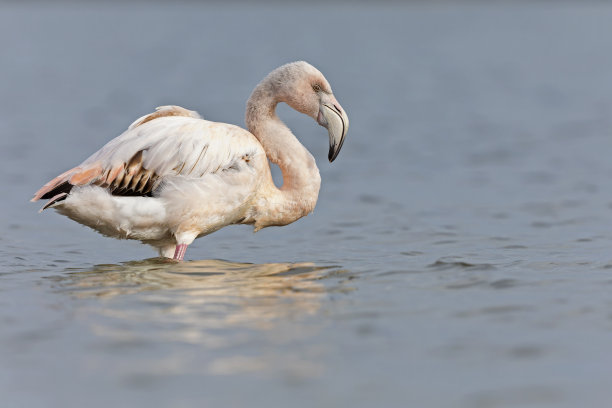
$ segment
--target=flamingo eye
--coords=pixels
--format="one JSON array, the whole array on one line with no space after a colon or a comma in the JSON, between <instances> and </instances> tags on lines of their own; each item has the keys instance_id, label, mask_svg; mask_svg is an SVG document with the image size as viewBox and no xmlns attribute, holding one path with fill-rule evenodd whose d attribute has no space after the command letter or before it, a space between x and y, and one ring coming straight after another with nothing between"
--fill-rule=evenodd
<instances>
[{"instance_id":1,"label":"flamingo eye","mask_svg":"<svg viewBox=\"0 0 612 408\"><path fill-rule=\"evenodd\" d=\"M313 91L317 93L321 91L321 86L318 84L313 84L312 87Z\"/></svg>"}]
</instances>

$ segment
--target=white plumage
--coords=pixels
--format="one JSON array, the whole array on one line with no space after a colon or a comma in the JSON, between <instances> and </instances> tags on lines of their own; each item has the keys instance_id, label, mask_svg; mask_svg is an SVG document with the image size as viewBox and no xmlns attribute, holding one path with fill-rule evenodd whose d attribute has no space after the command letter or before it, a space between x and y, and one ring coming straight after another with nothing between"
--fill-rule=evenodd
<instances>
[{"instance_id":1,"label":"white plumage","mask_svg":"<svg viewBox=\"0 0 612 408\"><path fill-rule=\"evenodd\" d=\"M213 232L227 225L241 223L255 225L256 230L271 225L285 225L311 212L315 205L320 184L319 172L312 157L274 113L277 102L285 102L301 112L308 114L328 129L330 138L330 160L334 159L341 146L348 127L348 118L335 99L327 82L320 72L304 61L281 66L262 81L254 91L247 105L247 122L250 132L234 125L205 121L195 112L176 106L164 106L132 123L124 133L109 142L81 164L50 181L37 192L32 200L51 199L43 208L53 207L62 214L107 236L124 239L135 239L156 247L162 256L182 259L187 246L196 238ZM283 172L284 186L278 190L272 181L268 159L279 165Z\"/></svg>"}]
</instances>

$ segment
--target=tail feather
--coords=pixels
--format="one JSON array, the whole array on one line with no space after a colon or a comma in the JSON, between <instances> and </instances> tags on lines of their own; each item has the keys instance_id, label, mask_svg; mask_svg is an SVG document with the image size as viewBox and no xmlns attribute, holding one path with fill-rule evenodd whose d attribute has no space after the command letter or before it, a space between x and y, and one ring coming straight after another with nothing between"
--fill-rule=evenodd
<instances>
[{"instance_id":1,"label":"tail feather","mask_svg":"<svg viewBox=\"0 0 612 408\"><path fill-rule=\"evenodd\" d=\"M61 174L53 179L47 183L36 192L34 196L31 200L32 202L37 201L42 198L43 199L48 199L61 192L61 186L68 182L72 175L80 170L77 166ZM56 192L55 189L60 189L60 191Z\"/></svg>"},{"instance_id":2,"label":"tail feather","mask_svg":"<svg viewBox=\"0 0 612 408\"><path fill-rule=\"evenodd\" d=\"M60 201L61 201L65 200L68 195L68 193L67 192L63 192L61 193L56 195L51 198L39 211L39 213Z\"/></svg>"},{"instance_id":3,"label":"tail feather","mask_svg":"<svg viewBox=\"0 0 612 408\"><path fill-rule=\"evenodd\" d=\"M54 188L48 192L41 196L41 199L52 199L58 195L62 193L66 193L66 194L70 193L70 192L74 186L74 185L67 181L64 181L64 182L58 185Z\"/></svg>"},{"instance_id":4,"label":"tail feather","mask_svg":"<svg viewBox=\"0 0 612 408\"><path fill-rule=\"evenodd\" d=\"M97 163L95 164L84 168L80 167L76 167L63 173L44 185L41 189L39 189L31 200L32 201L36 201L40 199L49 199L61 193L69 193L73 186L77 185L79 186L94 183L99 179L103 172L101 164Z\"/></svg>"}]
</instances>

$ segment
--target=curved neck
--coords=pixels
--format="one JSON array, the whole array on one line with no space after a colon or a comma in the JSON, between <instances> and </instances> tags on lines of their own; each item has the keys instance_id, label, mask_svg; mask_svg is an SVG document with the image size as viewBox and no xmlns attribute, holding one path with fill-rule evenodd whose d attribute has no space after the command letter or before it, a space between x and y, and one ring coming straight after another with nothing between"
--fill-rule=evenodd
<instances>
[{"instance_id":1,"label":"curved neck","mask_svg":"<svg viewBox=\"0 0 612 408\"><path fill-rule=\"evenodd\" d=\"M319 172L314 158L298 140L284 123L276 116L276 107L280 101L275 90L274 81L267 78L256 87L247 103L246 120L247 128L261 143L269 160L280 167L283 178L283 184L279 191L280 195L277 203L280 208L275 208L274 210L285 215L288 223L309 213L313 210L317 199L321 181Z\"/></svg>"}]
</instances>

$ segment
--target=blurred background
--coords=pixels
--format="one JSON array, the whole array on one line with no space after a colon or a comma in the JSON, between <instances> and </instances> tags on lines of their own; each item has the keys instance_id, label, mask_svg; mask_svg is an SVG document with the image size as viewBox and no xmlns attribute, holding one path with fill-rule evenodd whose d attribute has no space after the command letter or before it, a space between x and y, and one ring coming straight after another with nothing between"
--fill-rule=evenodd
<instances>
[{"instance_id":1,"label":"blurred background","mask_svg":"<svg viewBox=\"0 0 612 408\"><path fill-rule=\"evenodd\" d=\"M4 192L0 205L0 404L7 407L138 406L181 407L313 407L553 407L604 406L612 399L612 196L610 189L612 138L612 6L605 2L321 2L308 3L258 2L142 2L7 2L0 4L0 180ZM230 227L193 243L183 264L162 264L148 246L105 238L51 211L37 214L40 204L27 202L42 184L81 161L158 105L176 104L199 112L206 119L243 125L245 103L252 89L271 69L294 60L306 60L324 72L352 123L342 151L333 165L327 162L327 132L308 118L280 105L279 114L319 162L323 183L316 212L289 226L252 233L248 226Z\"/></svg>"}]
</instances>

